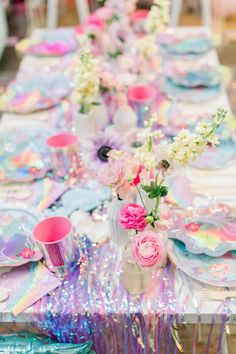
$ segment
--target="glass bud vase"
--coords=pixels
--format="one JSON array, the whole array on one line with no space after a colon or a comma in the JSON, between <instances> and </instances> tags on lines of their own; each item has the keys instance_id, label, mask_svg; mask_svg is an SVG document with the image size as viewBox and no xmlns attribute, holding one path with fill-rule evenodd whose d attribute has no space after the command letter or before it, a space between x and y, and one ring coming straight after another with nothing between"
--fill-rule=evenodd
<instances>
[{"instance_id":1,"label":"glass bud vase","mask_svg":"<svg viewBox=\"0 0 236 354\"><path fill-rule=\"evenodd\" d=\"M120 247L124 247L127 243L129 239L129 234L128 230L124 230L121 226L118 221L118 213L120 209L121 209L123 205L127 204L127 201L121 200L117 198L113 198L111 202L108 207L108 219L109 223L110 233L111 240L115 243Z\"/></svg>"},{"instance_id":2,"label":"glass bud vase","mask_svg":"<svg viewBox=\"0 0 236 354\"><path fill-rule=\"evenodd\" d=\"M163 241L164 249L163 256L161 260L156 266L156 268L163 268L166 266L167 262L167 250L168 234L166 230L162 229L159 228L157 224L154 229L151 225L148 225L147 229L156 233L158 238L159 238Z\"/></svg>"},{"instance_id":3,"label":"glass bud vase","mask_svg":"<svg viewBox=\"0 0 236 354\"><path fill-rule=\"evenodd\" d=\"M126 245L123 251L122 257L123 273L123 282L124 286L128 292L132 295L140 295L146 292L150 289L152 280L152 268L144 267L139 266L134 260L132 256L131 242Z\"/></svg>"}]
</instances>

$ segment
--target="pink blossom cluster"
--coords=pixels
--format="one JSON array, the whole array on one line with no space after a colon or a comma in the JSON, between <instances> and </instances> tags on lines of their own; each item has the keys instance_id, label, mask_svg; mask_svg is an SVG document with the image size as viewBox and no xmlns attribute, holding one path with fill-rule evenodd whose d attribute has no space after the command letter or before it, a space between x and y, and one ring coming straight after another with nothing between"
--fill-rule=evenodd
<instances>
[{"instance_id":1,"label":"pink blossom cluster","mask_svg":"<svg viewBox=\"0 0 236 354\"><path fill-rule=\"evenodd\" d=\"M121 199L126 199L132 196L135 192L135 188L132 182L137 176L139 169L140 165L138 159L133 156L130 152L124 151L120 151L112 150L109 154L109 159L107 164L105 168L99 176L100 182L105 185L110 187Z\"/></svg>"}]
</instances>

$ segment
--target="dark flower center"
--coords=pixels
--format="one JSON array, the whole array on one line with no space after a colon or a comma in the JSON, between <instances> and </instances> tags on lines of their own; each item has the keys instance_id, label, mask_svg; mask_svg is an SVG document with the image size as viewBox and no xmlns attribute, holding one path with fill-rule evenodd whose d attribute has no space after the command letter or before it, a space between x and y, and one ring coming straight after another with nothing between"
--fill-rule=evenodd
<instances>
[{"instance_id":1,"label":"dark flower center","mask_svg":"<svg viewBox=\"0 0 236 354\"><path fill-rule=\"evenodd\" d=\"M102 162L107 162L108 160L108 154L111 149L112 151L112 148L108 146L102 146L102 148L101 146L97 152L97 154L99 158Z\"/></svg>"},{"instance_id":2,"label":"dark flower center","mask_svg":"<svg viewBox=\"0 0 236 354\"><path fill-rule=\"evenodd\" d=\"M167 169L171 166L170 165L168 161L166 160L162 160L161 163L162 168Z\"/></svg>"}]
</instances>

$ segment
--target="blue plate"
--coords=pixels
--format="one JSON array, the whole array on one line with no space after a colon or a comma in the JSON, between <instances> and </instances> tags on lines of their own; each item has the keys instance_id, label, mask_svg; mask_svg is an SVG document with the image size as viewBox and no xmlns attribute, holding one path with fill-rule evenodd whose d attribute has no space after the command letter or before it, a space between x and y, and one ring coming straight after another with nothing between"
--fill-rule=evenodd
<instances>
[{"instance_id":1,"label":"blue plate","mask_svg":"<svg viewBox=\"0 0 236 354\"><path fill-rule=\"evenodd\" d=\"M236 287L236 251L229 252L223 256L217 258L204 255L197 255L189 253L182 242L177 240L168 240L168 254L172 262L182 271L194 279L199 281L213 286L222 287Z\"/></svg>"},{"instance_id":2,"label":"blue plate","mask_svg":"<svg viewBox=\"0 0 236 354\"><path fill-rule=\"evenodd\" d=\"M187 55L196 56L201 55L208 52L212 47L211 41L207 38L201 38L194 37L190 38L185 38L176 42L168 43L162 43L161 46L162 52L165 54L182 56L183 55Z\"/></svg>"},{"instance_id":3,"label":"blue plate","mask_svg":"<svg viewBox=\"0 0 236 354\"><path fill-rule=\"evenodd\" d=\"M210 87L215 86L220 84L221 80L220 74L217 70L209 69L210 70L189 71L183 74L179 74L177 73L170 77L168 77L175 85L179 85L192 88L200 86Z\"/></svg>"},{"instance_id":4,"label":"blue plate","mask_svg":"<svg viewBox=\"0 0 236 354\"><path fill-rule=\"evenodd\" d=\"M164 78L161 86L161 90L170 98L178 100L182 102L192 103L205 102L209 101L213 99L219 94L221 89L221 85L217 85L210 87L202 87L190 88L179 85L174 84L170 79L166 78Z\"/></svg>"}]
</instances>

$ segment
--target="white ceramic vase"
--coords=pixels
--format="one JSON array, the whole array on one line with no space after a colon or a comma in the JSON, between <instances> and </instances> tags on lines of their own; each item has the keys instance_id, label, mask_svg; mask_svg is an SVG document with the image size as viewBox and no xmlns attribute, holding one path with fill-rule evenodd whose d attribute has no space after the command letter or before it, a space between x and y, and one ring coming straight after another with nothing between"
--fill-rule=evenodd
<instances>
[{"instance_id":1,"label":"white ceramic vase","mask_svg":"<svg viewBox=\"0 0 236 354\"><path fill-rule=\"evenodd\" d=\"M96 115L95 110L92 110L86 114L83 114L77 111L74 111L73 117L74 123L75 134L79 137L81 141L85 140L88 136L96 132Z\"/></svg>"},{"instance_id":2,"label":"white ceramic vase","mask_svg":"<svg viewBox=\"0 0 236 354\"><path fill-rule=\"evenodd\" d=\"M127 201L121 200L117 199L119 198L113 198L111 202L108 207L108 217L110 232L110 237L113 242L118 245L118 246L123 248L128 242L129 238L129 234L127 230L124 230L121 226L118 221L118 213L120 209L121 209L123 205L127 204Z\"/></svg>"},{"instance_id":3,"label":"white ceramic vase","mask_svg":"<svg viewBox=\"0 0 236 354\"><path fill-rule=\"evenodd\" d=\"M115 114L114 113L113 122L114 126L116 131L117 131L121 133L127 133L131 131L136 127L136 123L137 119L136 114L133 109L129 106L128 105L124 105L120 107L119 107Z\"/></svg>"},{"instance_id":4,"label":"white ceramic vase","mask_svg":"<svg viewBox=\"0 0 236 354\"><path fill-rule=\"evenodd\" d=\"M109 118L107 109L105 104L104 103L104 99L103 101L102 96L98 101L99 105L98 105L94 107L94 114L96 117L96 123L97 127L99 130L104 129L106 128L109 122Z\"/></svg>"}]
</instances>

